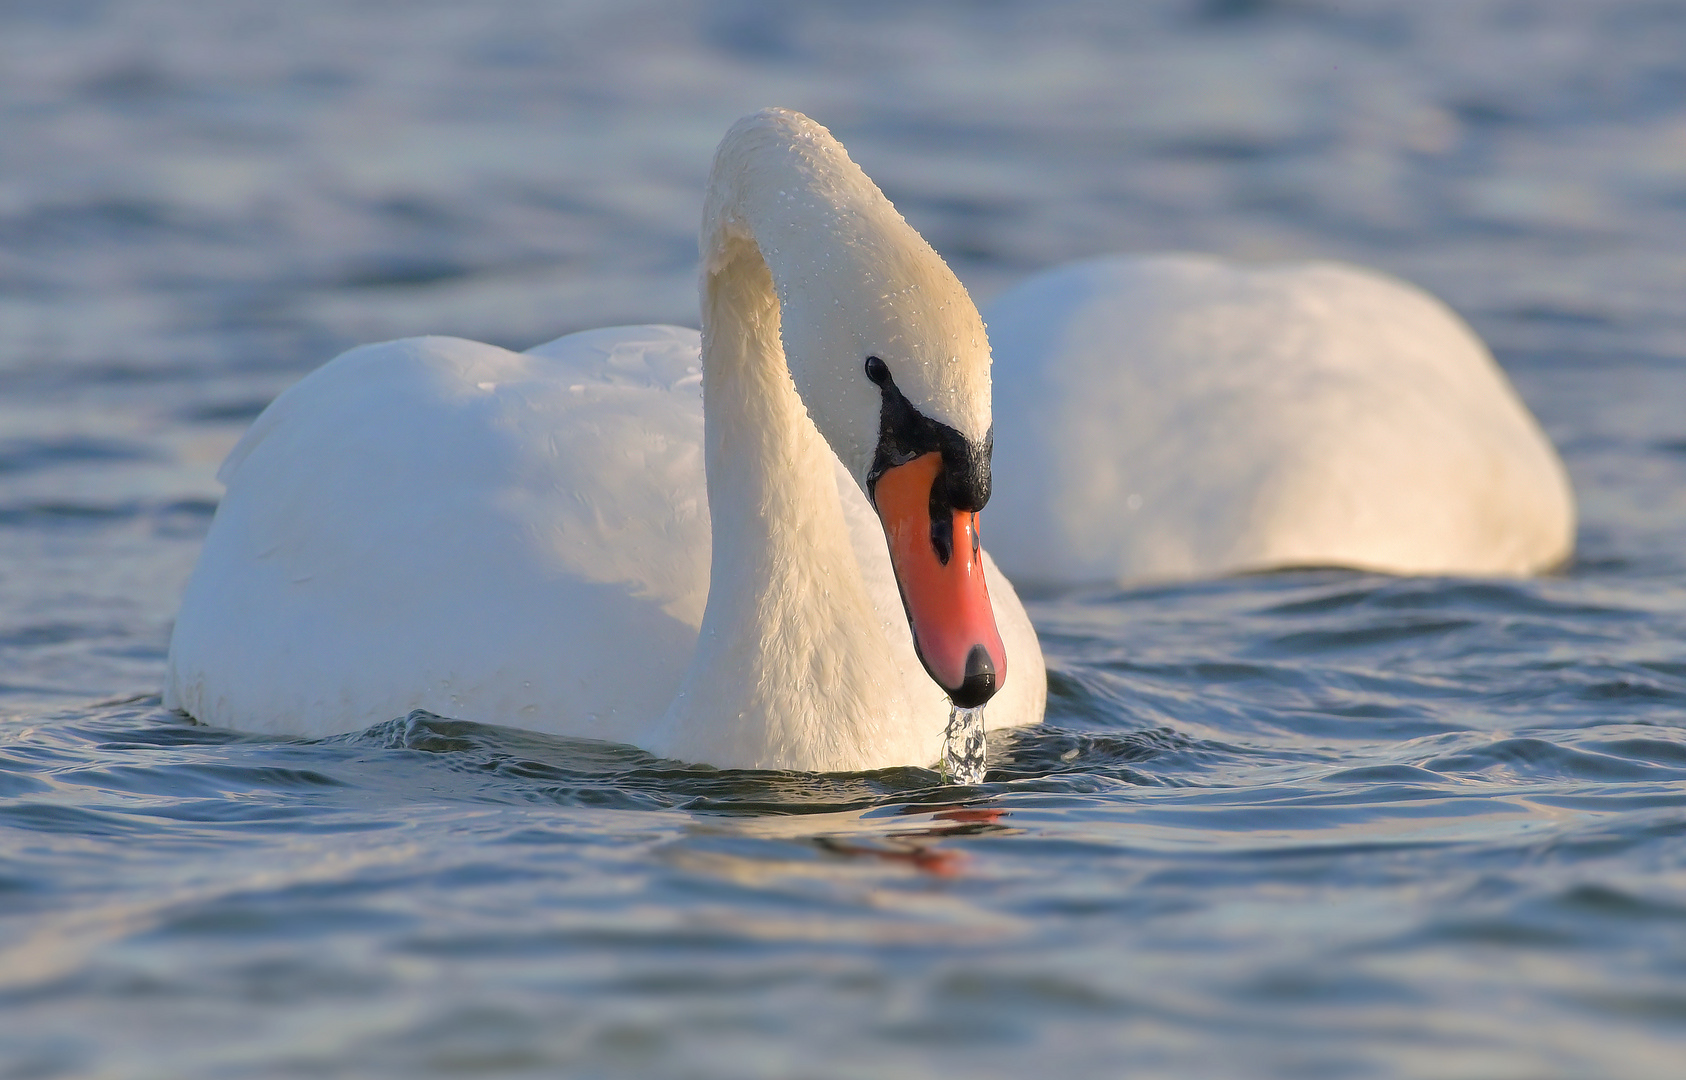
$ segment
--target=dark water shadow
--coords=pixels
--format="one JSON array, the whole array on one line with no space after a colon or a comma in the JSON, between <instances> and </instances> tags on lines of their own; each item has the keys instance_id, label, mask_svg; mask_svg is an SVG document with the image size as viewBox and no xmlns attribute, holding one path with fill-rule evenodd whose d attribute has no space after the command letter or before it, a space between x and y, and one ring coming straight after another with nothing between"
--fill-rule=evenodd
<instances>
[{"instance_id":1,"label":"dark water shadow","mask_svg":"<svg viewBox=\"0 0 1686 1080\"><path fill-rule=\"evenodd\" d=\"M17 796L39 788L42 780L87 791L89 805L123 816L234 822L325 813L370 793L394 807L416 800L684 812L714 817L750 817L855 813L892 808L921 812L976 805L1011 795L1045 792L1081 794L1117 788L1181 783L1176 775L1237 754L1236 748L1179 734L1171 729L1090 733L1051 726L991 734L988 773L980 785L948 785L934 769L909 767L842 773L723 769L668 760L628 745L444 718L421 710L358 732L311 740L244 733L199 724L150 695L78 709L30 730L30 738L0 745L0 770Z\"/></svg>"},{"instance_id":2,"label":"dark water shadow","mask_svg":"<svg viewBox=\"0 0 1686 1080\"><path fill-rule=\"evenodd\" d=\"M1090 790L1122 784L1158 784L1163 780L1138 768L1141 763L1163 758L1172 765L1195 761L1230 749L1181 736L1169 730L1093 735L1045 727L991 734L988 772L983 784L948 785L933 768L904 767L844 773L722 769L673 761L624 744L554 736L445 718L421 710L352 735L323 740L326 745L369 746L433 755L448 769L484 780L482 794L495 799L628 809L672 809L712 815L746 816L826 814L899 806L926 808L953 806L1024 790Z\"/></svg>"}]
</instances>

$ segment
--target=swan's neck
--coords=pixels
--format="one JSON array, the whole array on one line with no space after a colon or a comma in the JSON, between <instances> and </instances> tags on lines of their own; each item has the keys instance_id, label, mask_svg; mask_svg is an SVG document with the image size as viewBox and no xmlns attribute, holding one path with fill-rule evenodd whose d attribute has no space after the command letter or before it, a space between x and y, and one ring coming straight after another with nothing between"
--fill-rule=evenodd
<instances>
[{"instance_id":1,"label":"swan's neck","mask_svg":"<svg viewBox=\"0 0 1686 1080\"><path fill-rule=\"evenodd\" d=\"M664 719L655 750L672 756L740 767L846 770L874 767L871 751L884 743L885 729L909 722L898 669L862 579L836 488L836 460L795 391L781 342L779 301L766 263L752 239L740 236L724 244L704 272L704 381L706 470L713 539L710 590L698 644L679 696Z\"/></svg>"}]
</instances>

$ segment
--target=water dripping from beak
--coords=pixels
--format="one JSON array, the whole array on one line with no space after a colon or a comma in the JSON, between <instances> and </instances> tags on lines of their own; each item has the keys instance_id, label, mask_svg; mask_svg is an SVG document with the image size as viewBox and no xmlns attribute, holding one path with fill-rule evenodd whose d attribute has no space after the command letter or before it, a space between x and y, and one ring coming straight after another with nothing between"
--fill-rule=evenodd
<instances>
[{"instance_id":1,"label":"water dripping from beak","mask_svg":"<svg viewBox=\"0 0 1686 1080\"><path fill-rule=\"evenodd\" d=\"M968 785L982 783L985 775L986 740L983 717L984 705L969 708L951 706L951 715L947 726L941 763L941 772L945 783Z\"/></svg>"}]
</instances>

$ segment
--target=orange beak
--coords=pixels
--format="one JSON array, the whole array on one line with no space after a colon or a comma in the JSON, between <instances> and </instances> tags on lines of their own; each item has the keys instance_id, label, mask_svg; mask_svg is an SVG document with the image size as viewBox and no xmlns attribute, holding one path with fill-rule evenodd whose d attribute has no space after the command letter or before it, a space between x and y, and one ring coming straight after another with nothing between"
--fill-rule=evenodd
<instances>
[{"instance_id":1,"label":"orange beak","mask_svg":"<svg viewBox=\"0 0 1686 1080\"><path fill-rule=\"evenodd\" d=\"M872 497L887 536L892 563L918 654L926 670L960 708L982 705L1002 686L1006 673L1006 655L993 615L984 578L975 511L939 509L933 521L932 490L945 465L940 453L930 452L880 474Z\"/></svg>"}]
</instances>

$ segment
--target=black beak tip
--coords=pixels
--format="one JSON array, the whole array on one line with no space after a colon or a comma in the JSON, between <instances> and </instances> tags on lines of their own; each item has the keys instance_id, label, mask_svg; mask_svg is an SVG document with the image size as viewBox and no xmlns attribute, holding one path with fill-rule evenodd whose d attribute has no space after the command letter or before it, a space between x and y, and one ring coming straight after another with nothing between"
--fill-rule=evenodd
<instances>
[{"instance_id":1,"label":"black beak tip","mask_svg":"<svg viewBox=\"0 0 1686 1080\"><path fill-rule=\"evenodd\" d=\"M973 646L968 655L964 678L960 687L951 690L949 695L955 706L962 708L973 708L985 704L998 690L997 672L988 652L982 644Z\"/></svg>"}]
</instances>

